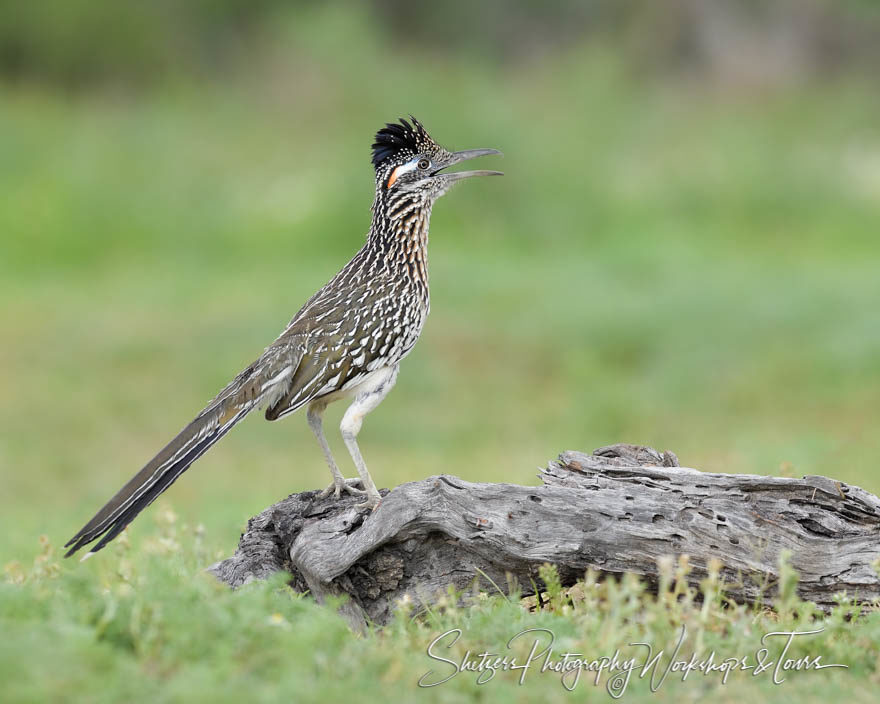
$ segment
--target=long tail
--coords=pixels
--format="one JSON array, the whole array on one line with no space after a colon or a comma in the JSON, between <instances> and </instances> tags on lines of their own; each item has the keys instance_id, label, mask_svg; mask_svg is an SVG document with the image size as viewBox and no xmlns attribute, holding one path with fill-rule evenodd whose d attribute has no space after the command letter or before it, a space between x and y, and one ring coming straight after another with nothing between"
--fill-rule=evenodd
<instances>
[{"instance_id":1,"label":"long tail","mask_svg":"<svg viewBox=\"0 0 880 704\"><path fill-rule=\"evenodd\" d=\"M289 377L292 370L289 365L280 365L277 357L269 361L265 355L241 373L190 423L152 459L70 540L64 545L69 548L64 557L70 556L86 545L99 538L99 542L90 549L88 555L96 552L113 540L136 516L162 493L196 460L224 435L250 411L279 392L278 387Z\"/></svg>"}]
</instances>

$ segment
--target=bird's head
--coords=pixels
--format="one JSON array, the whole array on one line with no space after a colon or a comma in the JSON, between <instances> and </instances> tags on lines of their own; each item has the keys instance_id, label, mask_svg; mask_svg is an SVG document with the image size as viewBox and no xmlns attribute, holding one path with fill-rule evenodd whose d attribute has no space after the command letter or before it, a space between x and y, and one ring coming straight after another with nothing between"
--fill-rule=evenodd
<instances>
[{"instance_id":1,"label":"bird's head","mask_svg":"<svg viewBox=\"0 0 880 704\"><path fill-rule=\"evenodd\" d=\"M372 148L372 162L376 170L377 192L390 198L399 195L415 196L430 203L446 193L454 183L473 176L502 175L499 171L479 170L447 172L448 168L467 160L486 155L501 155L496 149L476 149L453 152L448 151L433 140L422 125L410 115L411 122L401 118L398 123L389 123L377 132Z\"/></svg>"}]
</instances>

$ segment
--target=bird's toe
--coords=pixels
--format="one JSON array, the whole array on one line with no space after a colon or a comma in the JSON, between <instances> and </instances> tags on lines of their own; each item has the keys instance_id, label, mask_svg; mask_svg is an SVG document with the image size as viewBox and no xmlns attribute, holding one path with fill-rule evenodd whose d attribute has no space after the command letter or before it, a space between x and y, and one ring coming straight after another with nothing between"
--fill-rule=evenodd
<instances>
[{"instance_id":1,"label":"bird's toe","mask_svg":"<svg viewBox=\"0 0 880 704\"><path fill-rule=\"evenodd\" d=\"M319 493L318 498L322 499L326 498L332 494L334 499L340 499L343 492L356 496L363 496L366 492L356 487L362 484L362 480L359 478L349 478L339 482L335 481Z\"/></svg>"},{"instance_id":2,"label":"bird's toe","mask_svg":"<svg viewBox=\"0 0 880 704\"><path fill-rule=\"evenodd\" d=\"M382 497L377 493L361 492L367 494L367 500L356 505L356 508L361 509L368 509L371 511L375 511L381 502Z\"/></svg>"}]
</instances>

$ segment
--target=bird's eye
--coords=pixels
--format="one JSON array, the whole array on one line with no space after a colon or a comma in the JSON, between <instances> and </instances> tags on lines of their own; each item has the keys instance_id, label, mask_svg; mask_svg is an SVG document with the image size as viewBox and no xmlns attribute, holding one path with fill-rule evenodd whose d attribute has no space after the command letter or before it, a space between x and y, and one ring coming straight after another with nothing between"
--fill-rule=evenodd
<instances>
[{"instance_id":1,"label":"bird's eye","mask_svg":"<svg viewBox=\"0 0 880 704\"><path fill-rule=\"evenodd\" d=\"M423 158L419 160L417 165L419 169L423 170L427 170L430 166L430 162L427 158Z\"/></svg>"}]
</instances>

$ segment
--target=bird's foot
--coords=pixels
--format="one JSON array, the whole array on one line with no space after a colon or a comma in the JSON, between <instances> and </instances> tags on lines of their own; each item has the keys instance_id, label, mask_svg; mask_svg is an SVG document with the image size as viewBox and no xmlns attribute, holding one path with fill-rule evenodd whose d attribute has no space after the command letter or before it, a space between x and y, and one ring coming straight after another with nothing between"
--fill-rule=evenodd
<instances>
[{"instance_id":1,"label":"bird's foot","mask_svg":"<svg viewBox=\"0 0 880 704\"><path fill-rule=\"evenodd\" d=\"M367 509L374 511L377 509L382 499L381 495L376 491L372 492L369 491L361 493L366 493L367 497L366 501L360 503L355 506L358 509Z\"/></svg>"},{"instance_id":2,"label":"bird's foot","mask_svg":"<svg viewBox=\"0 0 880 704\"><path fill-rule=\"evenodd\" d=\"M328 497L332 493L335 499L340 499L342 491L355 496L364 496L367 492L355 487L362 486L363 483L360 477L335 480L317 496L320 500Z\"/></svg>"}]
</instances>

